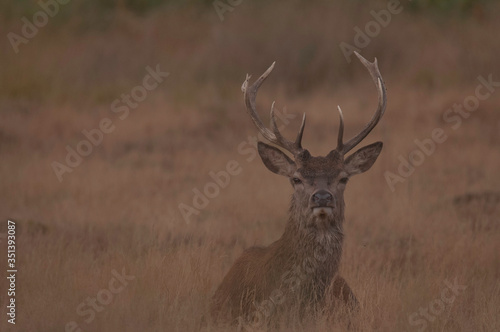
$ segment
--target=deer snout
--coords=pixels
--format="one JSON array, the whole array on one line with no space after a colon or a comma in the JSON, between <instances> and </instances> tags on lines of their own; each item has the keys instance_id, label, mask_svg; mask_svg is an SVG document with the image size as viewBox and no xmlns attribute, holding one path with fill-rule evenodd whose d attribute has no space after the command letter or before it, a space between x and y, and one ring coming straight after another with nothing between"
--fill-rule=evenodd
<instances>
[{"instance_id":1,"label":"deer snout","mask_svg":"<svg viewBox=\"0 0 500 332\"><path fill-rule=\"evenodd\" d=\"M312 196L312 201L315 205L320 207L323 206L329 206L329 205L333 199L333 197L331 193L325 190L317 190Z\"/></svg>"}]
</instances>

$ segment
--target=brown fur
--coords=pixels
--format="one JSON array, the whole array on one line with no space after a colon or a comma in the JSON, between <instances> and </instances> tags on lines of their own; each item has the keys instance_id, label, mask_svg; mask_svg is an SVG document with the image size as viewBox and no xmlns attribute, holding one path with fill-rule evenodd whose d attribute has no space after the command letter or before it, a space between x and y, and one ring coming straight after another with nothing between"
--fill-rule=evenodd
<instances>
[{"instance_id":1,"label":"brown fur","mask_svg":"<svg viewBox=\"0 0 500 332\"><path fill-rule=\"evenodd\" d=\"M261 321L264 312L265 320L271 320L276 314L295 309L302 313L309 309L322 309L326 302L331 303L335 298L353 307L357 307L357 302L347 283L337 274L342 253L344 210L343 194L345 186L340 180L347 175L347 168L356 166L346 164L338 154L334 153L326 157L316 157L296 158L297 165L287 165L295 169L294 176L299 176L304 183L294 186L295 190L291 204L288 223L281 238L267 247L253 247L246 250L237 260L227 274L213 297L212 314L215 319L245 322L255 321L256 314ZM314 216L311 211L311 195L319 189L327 189L334 195L332 215L324 218ZM275 159L274 148L261 143L261 158L266 159L266 152L271 151Z\"/></svg>"},{"instance_id":2,"label":"brown fur","mask_svg":"<svg viewBox=\"0 0 500 332\"><path fill-rule=\"evenodd\" d=\"M264 126L255 110L255 100L258 89L274 67L274 62L264 74L249 87L249 74L242 86L248 113L265 139L294 154L294 161L280 150L272 146L259 142L258 151L266 167L272 172L289 178L294 190L289 213L289 221L281 238L267 247L253 247L245 251L233 265L214 294L211 311L215 320L227 320L244 325L251 324L261 328L283 313L293 314L300 319L307 313L325 309L325 304L331 304L339 300L351 307L357 307L357 301L344 279L337 275L342 254L344 211L344 191L347 181L351 176L365 172L373 165L382 148L382 142L377 142L360 149L345 159L344 155L359 143L376 125L385 111L386 103L385 88L377 66L377 60L371 63L356 53L356 55L369 71L378 88L379 104L374 116L361 132L346 143L343 142L343 116L339 107L339 112L341 120L337 148L324 157L314 157L306 150L302 148L301 141L305 124L305 114L295 143L285 139L278 130L274 113L274 103L271 109L271 131Z\"/></svg>"}]
</instances>

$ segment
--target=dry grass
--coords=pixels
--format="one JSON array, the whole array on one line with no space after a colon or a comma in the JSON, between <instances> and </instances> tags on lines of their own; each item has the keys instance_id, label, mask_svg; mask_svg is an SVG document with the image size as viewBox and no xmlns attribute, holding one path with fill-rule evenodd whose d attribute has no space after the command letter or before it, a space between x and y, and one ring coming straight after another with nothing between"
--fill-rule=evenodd
<instances>
[{"instance_id":1,"label":"dry grass","mask_svg":"<svg viewBox=\"0 0 500 332\"><path fill-rule=\"evenodd\" d=\"M335 105L343 105L349 137L367 121L375 107L376 91L363 68L356 62L348 65L337 47L340 41L352 42L354 25L363 26L370 18L367 4L346 5L319 2L314 7L298 1L285 7L281 2L262 6L244 2L221 23L210 6L207 10L165 7L141 17L119 10L100 27L81 30L81 19L47 26L15 56L3 38L0 74L0 216L2 233L8 218L18 222L18 316L15 328L6 323L4 312L0 321L1 331L62 331L66 323L74 320L85 331L218 331L204 318L211 295L237 256L250 245L267 245L279 237L284 227L291 188L286 180L268 172L257 157L250 162L238 152L238 145L256 133L243 109L239 87L247 71L259 73L274 60L278 61L275 73L264 86L259 101L263 117L273 99L293 113L307 112L309 118L303 143L315 154L325 154L335 145L337 124ZM500 79L500 40L492 35L500 29L500 22L488 12L500 9L497 5L477 17L432 18L403 11L363 52L369 60L376 54L388 88L389 106L380 125L366 141L384 140L384 150L372 170L350 181L346 193L346 240L341 272L361 302L362 311L350 327L355 331L415 331L424 325L411 326L409 316L439 299L446 280L468 286L426 328L430 331L500 331L500 218L497 198L499 189L500 91L496 92L455 131L441 119L445 110L474 92L479 74ZM51 168L51 161L64 161L66 144L74 147L83 137L81 130L95 128L103 117L112 118L117 128L60 184ZM415 148L414 139L425 139L439 126L450 136L393 194L383 177L386 171L397 172L399 154L406 156ZM178 211L178 203L191 204L193 188L202 188L210 179L207 172L223 170L230 159L239 161L243 171L188 224ZM108 109L112 101L141 82L146 67L158 64L172 75L123 121ZM124 269L135 277L88 325L76 311L79 304L108 286L113 271ZM320 318L315 327L297 326L295 330L332 330L332 324ZM2 31L19 30L19 19L3 20ZM5 309L6 280L2 277L0 304ZM298 121L285 129L292 136ZM6 266L3 244L0 265ZM384 8L385 2L378 2L374 9Z\"/></svg>"}]
</instances>

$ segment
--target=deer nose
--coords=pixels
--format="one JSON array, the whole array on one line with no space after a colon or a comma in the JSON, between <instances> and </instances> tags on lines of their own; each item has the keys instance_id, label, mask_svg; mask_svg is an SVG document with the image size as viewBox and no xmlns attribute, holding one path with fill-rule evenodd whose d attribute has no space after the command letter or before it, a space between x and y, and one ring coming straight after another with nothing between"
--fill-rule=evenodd
<instances>
[{"instance_id":1,"label":"deer nose","mask_svg":"<svg viewBox=\"0 0 500 332\"><path fill-rule=\"evenodd\" d=\"M314 203L320 206L325 206L330 202L331 202L333 198L332 194L325 190L320 190L313 194L312 199Z\"/></svg>"}]
</instances>

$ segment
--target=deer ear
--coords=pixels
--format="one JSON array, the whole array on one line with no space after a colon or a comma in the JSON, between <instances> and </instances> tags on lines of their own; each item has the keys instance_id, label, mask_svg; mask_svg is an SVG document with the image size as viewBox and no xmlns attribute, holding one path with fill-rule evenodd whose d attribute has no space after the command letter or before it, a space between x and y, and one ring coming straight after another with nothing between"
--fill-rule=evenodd
<instances>
[{"instance_id":1,"label":"deer ear","mask_svg":"<svg viewBox=\"0 0 500 332\"><path fill-rule=\"evenodd\" d=\"M357 174L363 173L370 169L376 160L382 150L383 144L382 142L377 142L360 149L351 155L344 161L345 169L350 176Z\"/></svg>"},{"instance_id":2,"label":"deer ear","mask_svg":"<svg viewBox=\"0 0 500 332\"><path fill-rule=\"evenodd\" d=\"M258 142L258 151L261 158L263 162L268 169L274 173L285 176L290 177L293 175L296 169L296 164L285 154L280 150L276 148L261 142Z\"/></svg>"}]
</instances>

